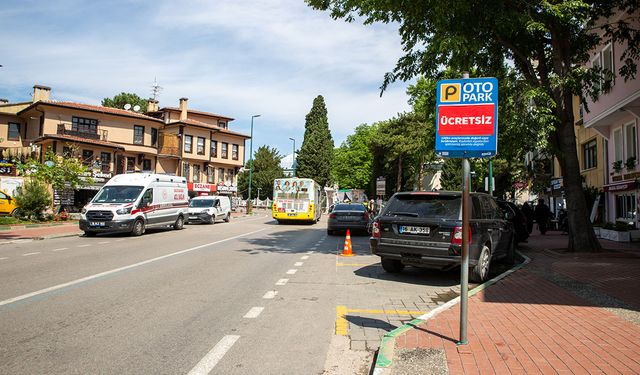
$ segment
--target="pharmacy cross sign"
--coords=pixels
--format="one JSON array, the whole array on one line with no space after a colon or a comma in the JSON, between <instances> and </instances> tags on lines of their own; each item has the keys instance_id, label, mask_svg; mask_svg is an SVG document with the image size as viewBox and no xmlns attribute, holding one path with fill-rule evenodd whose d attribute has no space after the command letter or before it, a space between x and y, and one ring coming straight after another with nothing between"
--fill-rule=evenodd
<instances>
[{"instance_id":1,"label":"pharmacy cross sign","mask_svg":"<svg viewBox=\"0 0 640 375\"><path fill-rule=\"evenodd\" d=\"M458 158L489 157L495 156L497 152L498 116L498 82L496 78L465 79L440 80L437 85L436 123L436 136L435 149L437 154L442 157Z\"/></svg>"}]
</instances>

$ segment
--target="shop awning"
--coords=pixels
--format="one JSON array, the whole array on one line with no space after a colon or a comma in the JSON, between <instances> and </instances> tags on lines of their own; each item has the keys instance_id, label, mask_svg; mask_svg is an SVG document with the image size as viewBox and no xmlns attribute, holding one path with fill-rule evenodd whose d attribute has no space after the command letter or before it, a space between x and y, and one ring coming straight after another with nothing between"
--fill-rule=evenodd
<instances>
[{"instance_id":1,"label":"shop awning","mask_svg":"<svg viewBox=\"0 0 640 375\"><path fill-rule=\"evenodd\" d=\"M634 180L635 181L630 181L623 183L614 184L608 185L603 186L603 191L608 192L614 192L623 191L634 190L638 188L638 182Z\"/></svg>"}]
</instances>

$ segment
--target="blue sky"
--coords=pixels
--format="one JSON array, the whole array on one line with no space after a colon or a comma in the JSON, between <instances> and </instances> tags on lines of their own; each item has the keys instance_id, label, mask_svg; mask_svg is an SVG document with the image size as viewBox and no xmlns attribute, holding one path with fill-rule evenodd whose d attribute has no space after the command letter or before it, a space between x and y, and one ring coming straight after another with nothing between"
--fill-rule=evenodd
<instances>
[{"instance_id":1,"label":"blue sky","mask_svg":"<svg viewBox=\"0 0 640 375\"><path fill-rule=\"evenodd\" d=\"M217 113L237 119L230 124L231 129L248 133L252 114L262 114L254 123L254 149L265 144L278 148L283 155L291 152L293 136L299 148L303 138L305 117L318 93L325 97L334 141L338 146L357 125L384 120L408 110L405 82L393 84L380 99L379 89L384 73L392 70L402 53L396 25L365 26L331 19L327 13L310 9L302 0L144 1L5 1L0 9L0 65L0 97L15 101L30 100L33 84L52 86L52 98L94 104L125 90L149 98L155 77L163 88L159 98L160 106L178 106L179 97L189 97L189 108Z\"/></svg>"}]
</instances>

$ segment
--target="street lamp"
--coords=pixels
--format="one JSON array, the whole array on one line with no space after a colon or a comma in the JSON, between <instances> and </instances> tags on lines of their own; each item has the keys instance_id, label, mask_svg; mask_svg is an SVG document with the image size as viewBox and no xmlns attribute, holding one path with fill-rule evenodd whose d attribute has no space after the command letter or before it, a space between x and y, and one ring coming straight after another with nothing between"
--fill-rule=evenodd
<instances>
[{"instance_id":1,"label":"street lamp","mask_svg":"<svg viewBox=\"0 0 640 375\"><path fill-rule=\"evenodd\" d=\"M260 193L262 189L261 188L257 188L257 198L258 202L260 199L259 196L260 198Z\"/></svg>"},{"instance_id":2,"label":"street lamp","mask_svg":"<svg viewBox=\"0 0 640 375\"><path fill-rule=\"evenodd\" d=\"M250 147L250 163L249 168L250 166L249 173L250 171L249 182L248 194L247 209L247 214L252 214L251 198L252 180L252 155L253 133L253 126L254 118L262 116L259 114L251 116L251 125L250 136L251 140Z\"/></svg>"},{"instance_id":3,"label":"street lamp","mask_svg":"<svg viewBox=\"0 0 640 375\"><path fill-rule=\"evenodd\" d=\"M294 178L296 174L295 167L295 158L296 160L295 153L295 149L296 151L295 144L295 138L289 137L289 139L293 141L293 146L292 163L293 176Z\"/></svg>"}]
</instances>

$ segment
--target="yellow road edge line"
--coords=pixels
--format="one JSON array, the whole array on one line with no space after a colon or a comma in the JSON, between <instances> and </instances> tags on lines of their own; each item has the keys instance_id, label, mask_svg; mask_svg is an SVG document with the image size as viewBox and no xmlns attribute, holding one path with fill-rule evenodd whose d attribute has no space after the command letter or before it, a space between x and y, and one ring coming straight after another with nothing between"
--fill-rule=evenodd
<instances>
[{"instance_id":1,"label":"yellow road edge line","mask_svg":"<svg viewBox=\"0 0 640 375\"><path fill-rule=\"evenodd\" d=\"M337 264L336 262L336 266L366 266L375 265L375 263L371 264L367 264L351 263L342 263L338 262Z\"/></svg>"},{"instance_id":2,"label":"yellow road edge line","mask_svg":"<svg viewBox=\"0 0 640 375\"><path fill-rule=\"evenodd\" d=\"M427 312L422 311L400 310L386 310L364 309L346 309L346 313L360 313L375 314L410 315L422 315Z\"/></svg>"},{"instance_id":3,"label":"yellow road edge line","mask_svg":"<svg viewBox=\"0 0 640 375\"><path fill-rule=\"evenodd\" d=\"M336 335L340 335L344 336L348 335L348 322L346 319L347 311L348 311L346 306L336 306L336 318L335 331Z\"/></svg>"}]
</instances>

